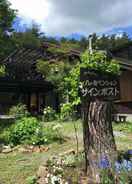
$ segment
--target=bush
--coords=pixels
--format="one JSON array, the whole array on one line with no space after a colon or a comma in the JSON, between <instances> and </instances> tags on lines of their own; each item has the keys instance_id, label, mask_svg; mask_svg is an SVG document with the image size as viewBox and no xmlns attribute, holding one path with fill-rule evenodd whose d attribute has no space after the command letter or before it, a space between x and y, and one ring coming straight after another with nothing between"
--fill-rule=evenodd
<instances>
[{"instance_id":1,"label":"bush","mask_svg":"<svg viewBox=\"0 0 132 184\"><path fill-rule=\"evenodd\" d=\"M44 134L47 140L47 143L51 143L55 141L60 141L61 144L64 139L62 132L62 128L61 124L57 123L59 124L55 124L49 125L44 127L43 132L44 130Z\"/></svg>"},{"instance_id":2,"label":"bush","mask_svg":"<svg viewBox=\"0 0 132 184\"><path fill-rule=\"evenodd\" d=\"M10 132L9 128L7 128L3 130L0 134L0 145L1 143L4 144L8 145L9 144L9 140Z\"/></svg>"},{"instance_id":3,"label":"bush","mask_svg":"<svg viewBox=\"0 0 132 184\"><path fill-rule=\"evenodd\" d=\"M72 117L73 108L71 103L65 103L67 104L62 104L61 109L60 119L64 121L67 121L71 119Z\"/></svg>"},{"instance_id":4,"label":"bush","mask_svg":"<svg viewBox=\"0 0 132 184\"><path fill-rule=\"evenodd\" d=\"M16 118L20 118L26 116L30 115L29 114L28 110L27 109L26 105L19 103L18 105L14 106L11 107L9 111L9 115L12 115L16 117Z\"/></svg>"},{"instance_id":5,"label":"bush","mask_svg":"<svg viewBox=\"0 0 132 184\"><path fill-rule=\"evenodd\" d=\"M18 120L16 121L15 125L13 125L10 129L10 133L8 137L9 137L9 143L14 145L23 144L38 145L47 144L51 143L55 141L60 141L60 144L64 139L63 140L62 130L62 126L59 124L55 124L47 125L44 127L42 127L40 123L36 118L32 117L25 117Z\"/></svg>"},{"instance_id":6,"label":"bush","mask_svg":"<svg viewBox=\"0 0 132 184\"><path fill-rule=\"evenodd\" d=\"M16 121L16 124L11 128L10 135L10 139L9 137L10 143L12 143L13 145L22 144L32 144L36 145L45 143L45 138L43 134L42 128L40 124L36 118L32 117L25 117L21 119Z\"/></svg>"},{"instance_id":7,"label":"bush","mask_svg":"<svg viewBox=\"0 0 132 184\"><path fill-rule=\"evenodd\" d=\"M54 109L48 106L49 107L44 108L43 115L44 113L44 121L47 122L54 121L57 117L56 113Z\"/></svg>"}]
</instances>

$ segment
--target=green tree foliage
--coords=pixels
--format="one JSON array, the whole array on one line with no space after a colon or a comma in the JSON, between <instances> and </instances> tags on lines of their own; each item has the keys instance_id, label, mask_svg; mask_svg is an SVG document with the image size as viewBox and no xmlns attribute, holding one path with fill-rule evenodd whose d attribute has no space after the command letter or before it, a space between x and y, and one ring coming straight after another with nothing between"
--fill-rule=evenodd
<instances>
[{"instance_id":1,"label":"green tree foliage","mask_svg":"<svg viewBox=\"0 0 132 184\"><path fill-rule=\"evenodd\" d=\"M80 103L80 99L78 95L78 90L80 83L80 69L81 67L86 68L92 69L101 72L102 74L119 75L120 71L120 67L117 61L114 60L107 57L105 52L95 51L91 54L87 51L85 51L81 56L81 61L83 62L76 64L76 65L70 72L68 76L64 77L66 78L64 79L66 88L68 89L69 101L72 105L73 108Z\"/></svg>"},{"instance_id":2,"label":"green tree foliage","mask_svg":"<svg viewBox=\"0 0 132 184\"><path fill-rule=\"evenodd\" d=\"M74 67L77 62L76 60L71 62L70 63L68 56L67 58L67 53L70 53L71 50L79 47L79 45L75 43L70 43L68 40L66 43L62 42L61 44L56 47L54 45L49 48L48 49L48 50L53 57L48 61L39 60L37 63L37 71L38 71L43 74L44 78L49 81L54 85L55 89L55 91L59 93L60 98L63 102L64 99L66 99L67 93L66 87L65 85L64 78L69 74L70 70Z\"/></svg>"},{"instance_id":3,"label":"green tree foliage","mask_svg":"<svg viewBox=\"0 0 132 184\"><path fill-rule=\"evenodd\" d=\"M26 31L24 32L14 32L12 36L12 39L14 43L16 46L17 47L40 47L41 45L41 37L40 39L41 34L39 28L39 26L35 24L33 24L31 28L26 29Z\"/></svg>"},{"instance_id":4,"label":"green tree foliage","mask_svg":"<svg viewBox=\"0 0 132 184\"><path fill-rule=\"evenodd\" d=\"M9 35L10 35L13 30L12 29L12 23L16 15L16 11L11 9L10 7L10 3L6 0L1 0L0 3L0 58L2 58L7 54L9 53L12 47L12 45L11 40Z\"/></svg>"},{"instance_id":5,"label":"green tree foliage","mask_svg":"<svg viewBox=\"0 0 132 184\"><path fill-rule=\"evenodd\" d=\"M5 67L6 66L2 65L0 67L0 77L4 77L5 75Z\"/></svg>"},{"instance_id":6,"label":"green tree foliage","mask_svg":"<svg viewBox=\"0 0 132 184\"><path fill-rule=\"evenodd\" d=\"M131 43L131 40L126 33L123 33L122 36L117 36L116 34L108 35L104 34L101 36L99 36L95 33L93 33L92 36L92 45L93 49L106 50L114 50L114 49L122 47L127 44ZM84 51L87 47L88 49L89 43L88 39L87 37L83 37L79 42L81 50L83 50Z\"/></svg>"},{"instance_id":7,"label":"green tree foliage","mask_svg":"<svg viewBox=\"0 0 132 184\"><path fill-rule=\"evenodd\" d=\"M78 50L80 49L80 46L78 42L76 43L74 43L68 40L69 41L60 41L57 47L53 46L55 45L52 46L48 49L51 53L56 54L66 54L72 50L75 50L73 49Z\"/></svg>"},{"instance_id":8,"label":"green tree foliage","mask_svg":"<svg viewBox=\"0 0 132 184\"><path fill-rule=\"evenodd\" d=\"M45 79L49 81L54 85L56 93L57 92L59 92L60 96L63 98L62 96L65 95L64 84L64 79L68 73L71 67L72 67L68 62L58 61L53 62L49 61L45 61L42 60L38 61L37 66L37 70L41 73L42 73Z\"/></svg>"},{"instance_id":9,"label":"green tree foliage","mask_svg":"<svg viewBox=\"0 0 132 184\"><path fill-rule=\"evenodd\" d=\"M116 74L114 75L118 74L120 69L119 64L118 64L116 63L118 62L113 59L109 59L106 54L106 53L102 51L103 52L99 51L100 52L94 51L94 53L92 54L88 54L88 52L86 51L82 54L81 58L82 62L81 66L84 67L88 67L86 68L93 69L99 71L103 73Z\"/></svg>"}]
</instances>

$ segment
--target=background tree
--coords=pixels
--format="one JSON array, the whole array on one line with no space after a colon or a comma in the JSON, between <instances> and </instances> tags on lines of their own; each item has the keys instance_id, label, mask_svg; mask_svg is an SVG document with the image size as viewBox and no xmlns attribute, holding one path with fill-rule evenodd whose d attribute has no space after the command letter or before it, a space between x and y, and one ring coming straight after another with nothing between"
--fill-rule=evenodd
<instances>
[{"instance_id":1,"label":"background tree","mask_svg":"<svg viewBox=\"0 0 132 184\"><path fill-rule=\"evenodd\" d=\"M0 77L4 77L5 75L5 66L4 65L0 65Z\"/></svg>"},{"instance_id":2,"label":"background tree","mask_svg":"<svg viewBox=\"0 0 132 184\"><path fill-rule=\"evenodd\" d=\"M30 28L28 28L23 32L24 31L20 32L15 32L13 33L11 39L12 37L12 40L14 43L16 47L32 47L30 48L34 47L39 48L41 46L42 40L43 38L44 40L44 35L41 34L43 33L41 33L38 25L37 24L33 24Z\"/></svg>"},{"instance_id":3,"label":"background tree","mask_svg":"<svg viewBox=\"0 0 132 184\"><path fill-rule=\"evenodd\" d=\"M12 29L12 25L13 21L16 16L16 11L10 8L10 4L11 5L7 0L1 0L0 3L0 59L1 59L7 55L12 49L12 42L10 38L10 34L11 34L13 30Z\"/></svg>"},{"instance_id":4,"label":"background tree","mask_svg":"<svg viewBox=\"0 0 132 184\"><path fill-rule=\"evenodd\" d=\"M46 61L40 60L39 62L38 60L37 66L37 70L41 73L42 73L44 77L46 80L51 82L54 86L54 92L59 95L59 103L65 103L65 102L67 98L67 92L65 84L64 79L67 75L71 69L72 65L70 65L68 61L64 60L66 61L58 61L54 62L50 61Z\"/></svg>"}]
</instances>

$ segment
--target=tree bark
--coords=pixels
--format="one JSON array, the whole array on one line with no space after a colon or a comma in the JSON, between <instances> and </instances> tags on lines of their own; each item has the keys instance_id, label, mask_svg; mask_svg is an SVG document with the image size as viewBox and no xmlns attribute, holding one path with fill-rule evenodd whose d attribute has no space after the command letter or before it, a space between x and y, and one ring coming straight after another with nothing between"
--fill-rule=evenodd
<instances>
[{"instance_id":1,"label":"tree bark","mask_svg":"<svg viewBox=\"0 0 132 184\"><path fill-rule=\"evenodd\" d=\"M83 116L83 133L84 145L86 164L86 172L90 171L90 173L94 178L97 177L98 169L98 165L99 161L102 156L103 155L107 155L108 158L109 156L109 160L112 160L113 155L117 154L116 153L116 146L113 133L112 124L112 120L111 116L112 112L112 102L106 101L102 101L97 99L94 101L88 102L83 104L82 110Z\"/></svg>"}]
</instances>

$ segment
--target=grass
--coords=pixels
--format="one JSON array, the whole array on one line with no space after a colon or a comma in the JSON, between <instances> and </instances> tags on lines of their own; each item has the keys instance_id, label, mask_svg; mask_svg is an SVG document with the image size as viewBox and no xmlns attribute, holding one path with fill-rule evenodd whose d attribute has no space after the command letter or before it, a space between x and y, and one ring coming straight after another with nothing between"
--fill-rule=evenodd
<instances>
[{"instance_id":1,"label":"grass","mask_svg":"<svg viewBox=\"0 0 132 184\"><path fill-rule=\"evenodd\" d=\"M113 126L115 131L119 131L125 133L131 133L132 135L132 122L124 122L122 123L114 123Z\"/></svg>"},{"instance_id":2,"label":"grass","mask_svg":"<svg viewBox=\"0 0 132 184\"><path fill-rule=\"evenodd\" d=\"M27 177L28 176L33 175L37 170L41 162L41 157L44 155L40 154L24 154L16 153L18 154L11 153L13 154L6 155L2 154L1 156L0 154L0 183L4 184L14 184L18 183L21 184L25 184L25 180Z\"/></svg>"},{"instance_id":3,"label":"grass","mask_svg":"<svg viewBox=\"0 0 132 184\"><path fill-rule=\"evenodd\" d=\"M42 153L25 153L27 154L15 152L8 154L0 154L0 184L26 184L26 179L30 176L31 176L35 175L37 170L38 170L39 166L45 163L47 159L53 156L71 149L76 149L76 143L74 130L74 126L73 122L64 122L66 123L62 123L63 129L62 128L63 134L63 135L67 137L67 141L62 144L56 143L50 144L49 146L50 148L48 152ZM119 132L119 131L123 133L123 136L116 136L115 138L118 149L123 150L131 149L132 147L132 134L129 130L132 126L129 122L127 126L127 124L114 124L114 130ZM82 126L79 120L75 123L76 125L78 130L79 144L79 148L83 150L82 135ZM44 126L48 126L48 123L45 123Z\"/></svg>"}]
</instances>

